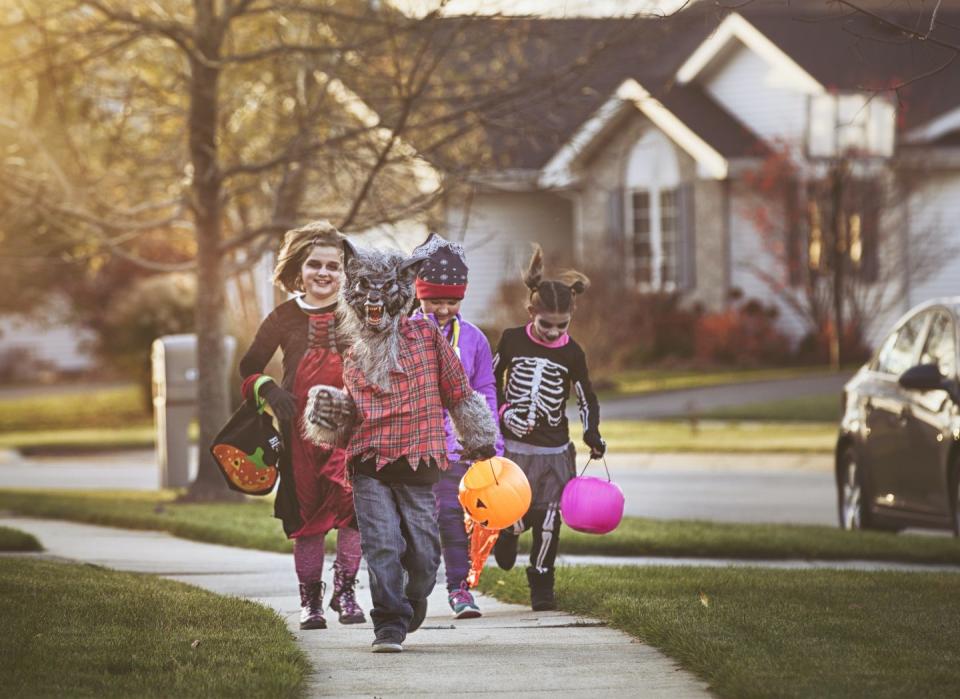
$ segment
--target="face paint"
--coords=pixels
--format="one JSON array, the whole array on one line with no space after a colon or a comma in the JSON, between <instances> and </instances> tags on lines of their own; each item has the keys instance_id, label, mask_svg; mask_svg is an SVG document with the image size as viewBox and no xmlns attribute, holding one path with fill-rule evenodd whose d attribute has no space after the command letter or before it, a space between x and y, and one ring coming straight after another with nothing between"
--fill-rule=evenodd
<instances>
[{"instance_id":1,"label":"face paint","mask_svg":"<svg viewBox=\"0 0 960 699\"><path fill-rule=\"evenodd\" d=\"M327 246L315 246L305 260L301 267L301 274L305 295L305 301L309 304L315 306L322 306L327 305L335 299L340 288L343 274L340 249Z\"/></svg>"},{"instance_id":2,"label":"face paint","mask_svg":"<svg viewBox=\"0 0 960 699\"><path fill-rule=\"evenodd\" d=\"M532 312L532 326L533 332L542 342L553 343L567 332L572 317L572 313Z\"/></svg>"}]
</instances>

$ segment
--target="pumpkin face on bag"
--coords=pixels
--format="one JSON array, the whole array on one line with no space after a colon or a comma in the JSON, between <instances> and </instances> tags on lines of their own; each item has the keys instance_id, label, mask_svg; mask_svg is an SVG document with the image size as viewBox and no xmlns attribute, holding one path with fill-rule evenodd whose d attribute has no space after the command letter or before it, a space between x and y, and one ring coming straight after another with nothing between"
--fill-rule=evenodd
<instances>
[{"instance_id":1,"label":"pumpkin face on bag","mask_svg":"<svg viewBox=\"0 0 960 699\"><path fill-rule=\"evenodd\" d=\"M531 504L531 489L526 476L517 464L501 456L473 463L461 480L458 495L460 503L471 518L484 527L498 530L509 526L523 517Z\"/></svg>"},{"instance_id":2,"label":"pumpkin face on bag","mask_svg":"<svg viewBox=\"0 0 960 699\"><path fill-rule=\"evenodd\" d=\"M223 468L224 472L233 484L243 491L252 494L257 494L272 489L277 478L278 472L276 468L265 463L263 459L263 449L259 447L250 455L237 448L226 444L216 444L211 451Z\"/></svg>"}]
</instances>

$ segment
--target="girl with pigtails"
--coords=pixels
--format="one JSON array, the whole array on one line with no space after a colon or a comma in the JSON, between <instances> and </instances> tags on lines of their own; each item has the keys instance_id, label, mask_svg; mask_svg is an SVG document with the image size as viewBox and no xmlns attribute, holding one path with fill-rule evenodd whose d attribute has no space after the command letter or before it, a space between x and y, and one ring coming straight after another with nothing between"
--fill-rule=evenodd
<instances>
[{"instance_id":1,"label":"girl with pigtails","mask_svg":"<svg viewBox=\"0 0 960 699\"><path fill-rule=\"evenodd\" d=\"M589 278L571 269L554 280L543 279L543 253L539 245L534 245L534 251L523 280L529 290L528 313L531 320L524 326L505 330L496 349L494 367L504 456L518 464L527 476L532 490L532 504L523 519L501 532L494 548L495 559L501 568L510 570L516 561L518 535L532 528L533 541L527 573L533 611L554 610L554 564L558 547L561 521L559 503L565 484L576 475L575 448L569 437L566 404L571 388L575 391L583 430L583 440L594 459L603 456L606 445L600 435L598 402L590 381L584 351L568 333L577 297L589 288Z\"/></svg>"}]
</instances>

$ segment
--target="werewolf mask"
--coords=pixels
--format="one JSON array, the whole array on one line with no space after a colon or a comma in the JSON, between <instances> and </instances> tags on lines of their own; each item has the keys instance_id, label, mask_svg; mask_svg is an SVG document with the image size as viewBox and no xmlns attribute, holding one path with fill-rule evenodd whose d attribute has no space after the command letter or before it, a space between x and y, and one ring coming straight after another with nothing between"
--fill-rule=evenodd
<instances>
[{"instance_id":1,"label":"werewolf mask","mask_svg":"<svg viewBox=\"0 0 960 699\"><path fill-rule=\"evenodd\" d=\"M426 259L423 255L406 259L398 252L358 249L348 241L344 241L345 282L341 293L344 304L362 323L364 329L369 332L378 333L395 328L400 318L410 306L414 296L414 281L419 267Z\"/></svg>"},{"instance_id":2,"label":"werewolf mask","mask_svg":"<svg viewBox=\"0 0 960 699\"><path fill-rule=\"evenodd\" d=\"M425 255L406 258L399 252L357 248L348 241L343 241L345 279L341 288L338 312L342 336L346 344L352 347L355 361L369 380L385 390L390 386L389 371L399 369L399 325L414 297L414 281L419 267L426 260Z\"/></svg>"}]
</instances>

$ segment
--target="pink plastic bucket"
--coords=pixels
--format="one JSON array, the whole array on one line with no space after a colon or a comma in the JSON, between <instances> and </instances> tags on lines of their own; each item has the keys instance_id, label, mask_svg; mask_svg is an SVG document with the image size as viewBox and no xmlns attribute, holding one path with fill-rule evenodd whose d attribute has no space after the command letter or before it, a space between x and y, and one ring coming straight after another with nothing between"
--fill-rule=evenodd
<instances>
[{"instance_id":1,"label":"pink plastic bucket","mask_svg":"<svg viewBox=\"0 0 960 699\"><path fill-rule=\"evenodd\" d=\"M624 496L620 487L608 479L604 479L582 475L569 481L563 490L560 506L563 520L570 528L584 533L603 534L613 531L619 524L623 516L624 504Z\"/></svg>"}]
</instances>

